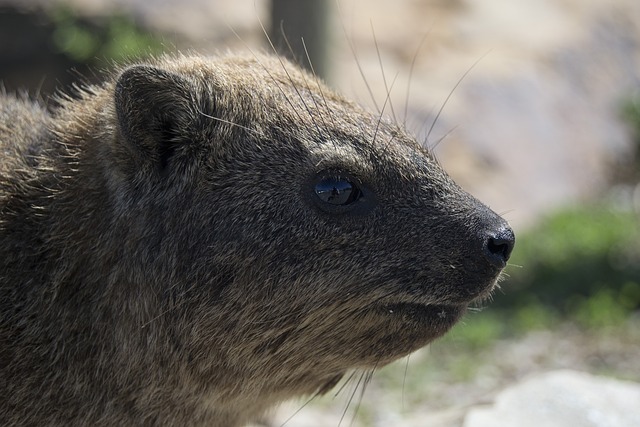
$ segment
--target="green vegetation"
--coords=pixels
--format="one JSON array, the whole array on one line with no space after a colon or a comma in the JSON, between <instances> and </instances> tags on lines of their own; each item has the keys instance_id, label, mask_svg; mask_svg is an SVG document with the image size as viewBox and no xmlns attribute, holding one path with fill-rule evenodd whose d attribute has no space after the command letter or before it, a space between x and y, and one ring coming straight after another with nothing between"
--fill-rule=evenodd
<instances>
[{"instance_id":1,"label":"green vegetation","mask_svg":"<svg viewBox=\"0 0 640 427\"><path fill-rule=\"evenodd\" d=\"M542 306L546 310L578 321L586 326L605 326L623 320L631 311L640 308L640 222L638 214L632 211L618 211L604 205L586 205L557 213L545 219L536 227L520 236L514 256L510 262L509 277L503 287L505 294L496 297L495 306L513 311L526 310L519 316L523 323L537 322L537 316L531 316Z\"/></svg>"},{"instance_id":2,"label":"green vegetation","mask_svg":"<svg viewBox=\"0 0 640 427\"><path fill-rule=\"evenodd\" d=\"M497 295L492 308L500 310L513 321L512 325L525 330L529 328L548 328L560 320L570 320L585 328L606 328L621 324L631 313L640 309L640 213L631 201L626 207L602 202L569 208L549 216L532 229L518 235L518 241L508 269L509 278L503 285L504 295ZM622 110L622 116L628 125L634 142L633 148L625 163L620 165L613 178L617 182L628 183L631 188L637 185L640 175L640 92L627 101Z\"/></svg>"},{"instance_id":3,"label":"green vegetation","mask_svg":"<svg viewBox=\"0 0 640 427\"><path fill-rule=\"evenodd\" d=\"M120 61L130 58L137 58L162 53L165 49L159 38L141 29L130 16L115 13L111 15L90 20L79 16L70 8L62 6L55 9L52 14L51 19L55 27L53 38L54 43L57 48L75 61L82 63L94 63L101 60L110 61Z\"/></svg>"}]
</instances>

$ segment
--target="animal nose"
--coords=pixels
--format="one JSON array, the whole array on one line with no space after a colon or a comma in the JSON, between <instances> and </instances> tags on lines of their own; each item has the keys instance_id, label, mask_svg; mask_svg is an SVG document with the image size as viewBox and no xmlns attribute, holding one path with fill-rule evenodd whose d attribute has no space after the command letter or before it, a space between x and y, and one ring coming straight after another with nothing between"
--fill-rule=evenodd
<instances>
[{"instance_id":1,"label":"animal nose","mask_svg":"<svg viewBox=\"0 0 640 427\"><path fill-rule=\"evenodd\" d=\"M510 256L515 244L515 235L511 228L507 226L503 226L497 231L491 232L486 239L484 246L484 254L487 260L494 266L498 268L504 268Z\"/></svg>"}]
</instances>

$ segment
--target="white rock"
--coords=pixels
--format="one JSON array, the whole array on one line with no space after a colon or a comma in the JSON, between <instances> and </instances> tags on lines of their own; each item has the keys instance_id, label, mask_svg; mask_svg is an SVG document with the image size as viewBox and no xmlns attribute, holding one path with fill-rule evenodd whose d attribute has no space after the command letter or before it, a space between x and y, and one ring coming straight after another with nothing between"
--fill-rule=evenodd
<instances>
[{"instance_id":1,"label":"white rock","mask_svg":"<svg viewBox=\"0 0 640 427\"><path fill-rule=\"evenodd\" d=\"M640 426L640 384L599 377L585 373L566 370L537 375L509 388L498 394L492 407L479 407L471 409L465 418L464 427L636 427Z\"/></svg>"}]
</instances>

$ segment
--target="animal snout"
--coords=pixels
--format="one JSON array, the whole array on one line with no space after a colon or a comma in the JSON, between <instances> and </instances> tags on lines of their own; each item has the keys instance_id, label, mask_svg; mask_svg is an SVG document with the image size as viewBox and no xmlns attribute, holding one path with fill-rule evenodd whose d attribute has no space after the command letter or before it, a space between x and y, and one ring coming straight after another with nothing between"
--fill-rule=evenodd
<instances>
[{"instance_id":1,"label":"animal snout","mask_svg":"<svg viewBox=\"0 0 640 427\"><path fill-rule=\"evenodd\" d=\"M488 232L484 243L483 252L486 259L489 263L497 268L504 268L511 254L515 244L515 236L513 230L509 227L505 225L501 225L497 230Z\"/></svg>"}]
</instances>

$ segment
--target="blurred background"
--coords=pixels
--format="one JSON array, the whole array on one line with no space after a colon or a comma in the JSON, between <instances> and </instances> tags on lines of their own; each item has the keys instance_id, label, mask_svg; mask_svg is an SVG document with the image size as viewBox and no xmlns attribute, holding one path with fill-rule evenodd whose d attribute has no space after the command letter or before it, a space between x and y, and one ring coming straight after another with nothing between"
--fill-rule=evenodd
<instances>
[{"instance_id":1,"label":"blurred background","mask_svg":"<svg viewBox=\"0 0 640 427\"><path fill-rule=\"evenodd\" d=\"M0 0L0 79L6 90L45 100L58 89L73 94L72 82L98 82L102 71L139 57L186 50L208 53L230 50L272 50L264 33L269 34L277 48L308 66L302 35L315 72L340 91L372 109L381 109L389 92L385 113L406 124L407 128L435 152L450 174L466 189L509 220L517 233L517 246L503 283L489 306L473 310L451 334L409 358L380 370L369 383L363 399L353 379L336 398L331 395L313 402L288 421L286 426L322 426L343 424L361 426L462 426L466 407L487 401L499 389L532 373L561 368L571 368L640 382L640 3L636 0L359 0L234 0ZM265 425L279 425L303 405L297 401L280 409ZM291 51L281 35L285 31Z\"/></svg>"}]
</instances>

